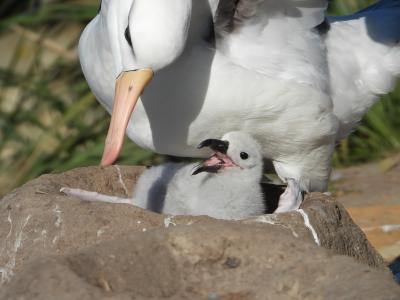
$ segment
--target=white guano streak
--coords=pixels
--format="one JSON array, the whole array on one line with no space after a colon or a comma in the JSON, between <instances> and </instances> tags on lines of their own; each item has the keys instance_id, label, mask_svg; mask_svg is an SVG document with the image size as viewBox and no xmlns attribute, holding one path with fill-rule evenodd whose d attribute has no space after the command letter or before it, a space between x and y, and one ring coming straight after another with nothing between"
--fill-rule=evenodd
<instances>
[{"instance_id":1,"label":"white guano streak","mask_svg":"<svg viewBox=\"0 0 400 300\"><path fill-rule=\"evenodd\" d=\"M20 225L22 225L20 231L16 233L16 237L14 242L13 247L9 253L8 254L10 258L9 259L5 266L1 267L0 268L0 272L1 276L0 279L0 286L6 282L10 281L11 277L14 275L13 271L15 267L16 263L16 259L17 253L21 246L22 246L23 240L23 232L30 219L33 216L29 215L28 215L24 222Z\"/></svg>"},{"instance_id":2,"label":"white guano streak","mask_svg":"<svg viewBox=\"0 0 400 300\"><path fill-rule=\"evenodd\" d=\"M276 215L263 215L261 216L260 216L255 219L255 222L267 224L271 225L280 226L291 231L292 235L296 238L300 237L299 236L291 227L278 222Z\"/></svg>"},{"instance_id":3,"label":"white guano streak","mask_svg":"<svg viewBox=\"0 0 400 300\"><path fill-rule=\"evenodd\" d=\"M312 234L313 237L315 242L318 246L321 246L321 244L318 236L317 233L313 227L310 222L310 220L308 216L304 210L303 209L299 209L298 211L302 216L303 217L305 226L309 229Z\"/></svg>"},{"instance_id":4,"label":"white guano streak","mask_svg":"<svg viewBox=\"0 0 400 300\"><path fill-rule=\"evenodd\" d=\"M62 223L62 218L61 216L62 212L57 204L53 210L54 214L55 212L56 220L54 225L57 227L60 227Z\"/></svg>"},{"instance_id":5,"label":"white guano streak","mask_svg":"<svg viewBox=\"0 0 400 300\"><path fill-rule=\"evenodd\" d=\"M114 166L116 169L118 174L118 178L120 183L123 188L126 195L129 196L127 187L126 186L124 181L123 181L121 169L120 170L119 166L115 165Z\"/></svg>"},{"instance_id":6,"label":"white guano streak","mask_svg":"<svg viewBox=\"0 0 400 300\"><path fill-rule=\"evenodd\" d=\"M167 228L171 225L176 226L176 223L172 222L172 219L175 217L173 216L169 216L165 218L164 221L165 228Z\"/></svg>"}]
</instances>

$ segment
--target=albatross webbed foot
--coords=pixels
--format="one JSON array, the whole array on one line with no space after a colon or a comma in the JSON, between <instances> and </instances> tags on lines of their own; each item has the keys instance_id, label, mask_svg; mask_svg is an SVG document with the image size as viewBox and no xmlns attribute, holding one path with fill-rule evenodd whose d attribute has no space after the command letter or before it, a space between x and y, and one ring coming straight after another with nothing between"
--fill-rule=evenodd
<instances>
[{"instance_id":1,"label":"albatross webbed foot","mask_svg":"<svg viewBox=\"0 0 400 300\"><path fill-rule=\"evenodd\" d=\"M281 195L279 200L278 207L275 211L274 213L279 213L291 211L295 210L299 208L303 200L303 194L299 183L294 179L288 179L287 182L287 187L283 194Z\"/></svg>"}]
</instances>

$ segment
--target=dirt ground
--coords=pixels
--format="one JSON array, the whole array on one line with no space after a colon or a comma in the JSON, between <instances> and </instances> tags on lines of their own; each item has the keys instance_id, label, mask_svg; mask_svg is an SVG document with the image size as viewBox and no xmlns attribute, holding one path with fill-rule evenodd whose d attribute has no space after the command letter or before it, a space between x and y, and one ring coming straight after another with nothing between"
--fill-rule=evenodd
<instances>
[{"instance_id":1,"label":"dirt ground","mask_svg":"<svg viewBox=\"0 0 400 300\"><path fill-rule=\"evenodd\" d=\"M381 161L343 169L338 169L333 172L331 188L332 194L340 201L344 204L355 221L362 229L366 234L368 238L386 260L389 262L400 256L400 154Z\"/></svg>"}]
</instances>

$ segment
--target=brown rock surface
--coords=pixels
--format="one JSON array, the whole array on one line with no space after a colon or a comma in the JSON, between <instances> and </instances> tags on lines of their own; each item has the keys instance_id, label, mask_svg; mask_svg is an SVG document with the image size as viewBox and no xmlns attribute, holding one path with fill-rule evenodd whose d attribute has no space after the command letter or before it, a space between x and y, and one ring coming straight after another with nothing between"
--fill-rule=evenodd
<instances>
[{"instance_id":1,"label":"brown rock surface","mask_svg":"<svg viewBox=\"0 0 400 300\"><path fill-rule=\"evenodd\" d=\"M192 217L186 216L172 217L152 213L133 206L83 202L58 193L62 186L77 187L114 195L130 194L135 181L144 168L137 167L114 167L105 168L93 167L74 170L63 174L42 176L3 198L0 202L0 274L4 284L0 291L0 299L157 299L171 297L175 299L321 299L399 299L400 291L384 267L382 259L370 245L363 234L340 204L322 195L314 194L305 201L303 214L296 212L278 215L268 215L241 221L221 221L206 217ZM316 242L320 243L324 247L317 247ZM306 226L308 218L311 224Z\"/></svg>"},{"instance_id":2,"label":"brown rock surface","mask_svg":"<svg viewBox=\"0 0 400 300\"><path fill-rule=\"evenodd\" d=\"M354 166L344 169L339 169L333 172L334 181L331 185L331 188L337 198L346 208L353 219L367 235L368 239L381 255L389 262L400 256L400 154L389 157L381 161L371 162L366 164Z\"/></svg>"}]
</instances>

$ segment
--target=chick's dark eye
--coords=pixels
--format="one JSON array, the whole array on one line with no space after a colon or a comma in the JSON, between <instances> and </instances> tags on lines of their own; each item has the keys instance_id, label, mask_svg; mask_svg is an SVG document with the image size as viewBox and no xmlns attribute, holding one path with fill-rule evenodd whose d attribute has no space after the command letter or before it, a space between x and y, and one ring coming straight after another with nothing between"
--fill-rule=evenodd
<instances>
[{"instance_id":1,"label":"chick's dark eye","mask_svg":"<svg viewBox=\"0 0 400 300\"><path fill-rule=\"evenodd\" d=\"M245 152L241 152L240 155L241 159L245 160L248 159L249 155Z\"/></svg>"}]
</instances>

